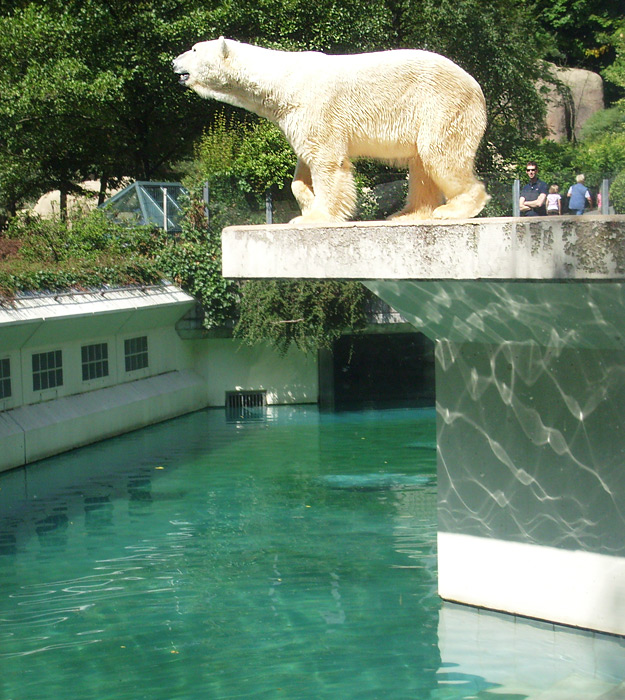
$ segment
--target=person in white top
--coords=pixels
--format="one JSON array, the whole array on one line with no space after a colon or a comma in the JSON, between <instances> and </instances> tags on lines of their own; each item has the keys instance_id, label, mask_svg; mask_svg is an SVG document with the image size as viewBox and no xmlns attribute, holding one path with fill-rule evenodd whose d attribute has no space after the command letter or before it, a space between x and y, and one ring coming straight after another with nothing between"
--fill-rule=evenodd
<instances>
[{"instance_id":1,"label":"person in white top","mask_svg":"<svg viewBox=\"0 0 625 700\"><path fill-rule=\"evenodd\" d=\"M551 185L549 192L546 199L547 211L547 215L561 215L562 211L561 209L562 205L562 198L559 192L559 187L556 185Z\"/></svg>"}]
</instances>

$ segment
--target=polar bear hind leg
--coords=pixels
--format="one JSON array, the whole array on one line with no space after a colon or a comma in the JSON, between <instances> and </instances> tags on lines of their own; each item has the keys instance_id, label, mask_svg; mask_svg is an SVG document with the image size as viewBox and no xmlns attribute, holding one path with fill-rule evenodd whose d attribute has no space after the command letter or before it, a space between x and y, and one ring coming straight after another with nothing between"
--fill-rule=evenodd
<instances>
[{"instance_id":1,"label":"polar bear hind leg","mask_svg":"<svg viewBox=\"0 0 625 700\"><path fill-rule=\"evenodd\" d=\"M475 155L485 126L485 119L466 119L462 119L452 124L444 131L445 125L441 123L439 131L431 135L427 144L422 144L420 153L426 170L444 194L446 202L433 211L433 219L455 219L472 218L481 211L490 198L487 194L484 185L476 179L474 172Z\"/></svg>"},{"instance_id":2,"label":"polar bear hind leg","mask_svg":"<svg viewBox=\"0 0 625 700\"><path fill-rule=\"evenodd\" d=\"M404 208L399 212L390 216L390 220L420 220L432 218L434 210L442 204L443 198L441 190L431 177L426 173L421 159L417 156L409 162L409 184L407 200Z\"/></svg>"},{"instance_id":3,"label":"polar bear hind leg","mask_svg":"<svg viewBox=\"0 0 625 700\"><path fill-rule=\"evenodd\" d=\"M476 152L486 125L486 116L481 99L470 109L459 112L451 122L441 119L432 119L432 130L422 129L418 135L414 156L410 163L410 188L407 206L400 214L400 218L415 219L431 218L436 219L460 219L474 217L481 211L489 199L483 184L476 179L473 170Z\"/></svg>"},{"instance_id":4,"label":"polar bear hind leg","mask_svg":"<svg viewBox=\"0 0 625 700\"><path fill-rule=\"evenodd\" d=\"M422 219L455 219L472 218L481 211L490 198L487 194L484 185L476 179L473 173L473 157L468 158L464 167L460 167L457 162L447 164L444 157L438 156L427 168L419 156L410 162L409 194L406 207L391 219L417 220Z\"/></svg>"},{"instance_id":5,"label":"polar bear hind leg","mask_svg":"<svg viewBox=\"0 0 625 700\"><path fill-rule=\"evenodd\" d=\"M302 209L302 215L292 219L290 223L324 222L343 221L349 218L354 211L356 200L356 191L353 179L351 161L345 156L337 163L336 158L318 159L309 167L304 164L296 169L296 179L291 187ZM310 178L306 177L307 167ZM309 195L313 196L312 202Z\"/></svg>"},{"instance_id":6,"label":"polar bear hind leg","mask_svg":"<svg viewBox=\"0 0 625 700\"><path fill-rule=\"evenodd\" d=\"M294 196L304 216L312 207L314 200L314 196L311 172L307 164L299 157L298 159L291 187Z\"/></svg>"}]
</instances>

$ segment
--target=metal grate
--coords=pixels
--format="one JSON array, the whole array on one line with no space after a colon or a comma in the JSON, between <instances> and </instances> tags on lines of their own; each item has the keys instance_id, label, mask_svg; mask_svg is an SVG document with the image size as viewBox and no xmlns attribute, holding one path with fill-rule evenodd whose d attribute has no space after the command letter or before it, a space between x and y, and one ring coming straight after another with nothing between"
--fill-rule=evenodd
<instances>
[{"instance_id":1,"label":"metal grate","mask_svg":"<svg viewBox=\"0 0 625 700\"><path fill-rule=\"evenodd\" d=\"M225 397L226 419L233 422L248 421L262 421L266 419L266 391L262 390L253 390L249 391L227 391Z\"/></svg>"}]
</instances>

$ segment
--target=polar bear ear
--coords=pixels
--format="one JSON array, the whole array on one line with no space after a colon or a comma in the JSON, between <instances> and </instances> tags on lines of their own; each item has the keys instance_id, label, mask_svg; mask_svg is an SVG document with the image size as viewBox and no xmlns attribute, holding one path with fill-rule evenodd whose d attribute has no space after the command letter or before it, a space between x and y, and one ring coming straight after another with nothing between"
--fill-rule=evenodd
<instances>
[{"instance_id":1,"label":"polar bear ear","mask_svg":"<svg viewBox=\"0 0 625 700\"><path fill-rule=\"evenodd\" d=\"M227 57L229 53L229 49L226 40L223 36L220 36L219 40L219 48L221 55L223 59L227 58Z\"/></svg>"}]
</instances>

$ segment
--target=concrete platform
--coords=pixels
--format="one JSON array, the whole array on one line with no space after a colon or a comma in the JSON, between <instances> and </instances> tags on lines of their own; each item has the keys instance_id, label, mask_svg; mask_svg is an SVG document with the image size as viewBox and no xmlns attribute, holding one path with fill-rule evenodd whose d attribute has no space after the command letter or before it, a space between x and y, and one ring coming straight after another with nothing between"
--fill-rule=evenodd
<instances>
[{"instance_id":1,"label":"concrete platform","mask_svg":"<svg viewBox=\"0 0 625 700\"><path fill-rule=\"evenodd\" d=\"M350 222L330 226L292 225L229 227L222 232L224 276L230 278L290 278L383 280L550 280L625 279L625 216L588 216L474 219L445 222L438 221L398 224L391 222Z\"/></svg>"},{"instance_id":2,"label":"concrete platform","mask_svg":"<svg viewBox=\"0 0 625 700\"><path fill-rule=\"evenodd\" d=\"M225 277L358 279L436 343L439 593L444 599L584 628L625 635L625 364L625 216L566 216L550 218L509 218L403 224L385 222L351 223L324 227L283 225L227 228L223 232L223 270Z\"/></svg>"}]
</instances>

